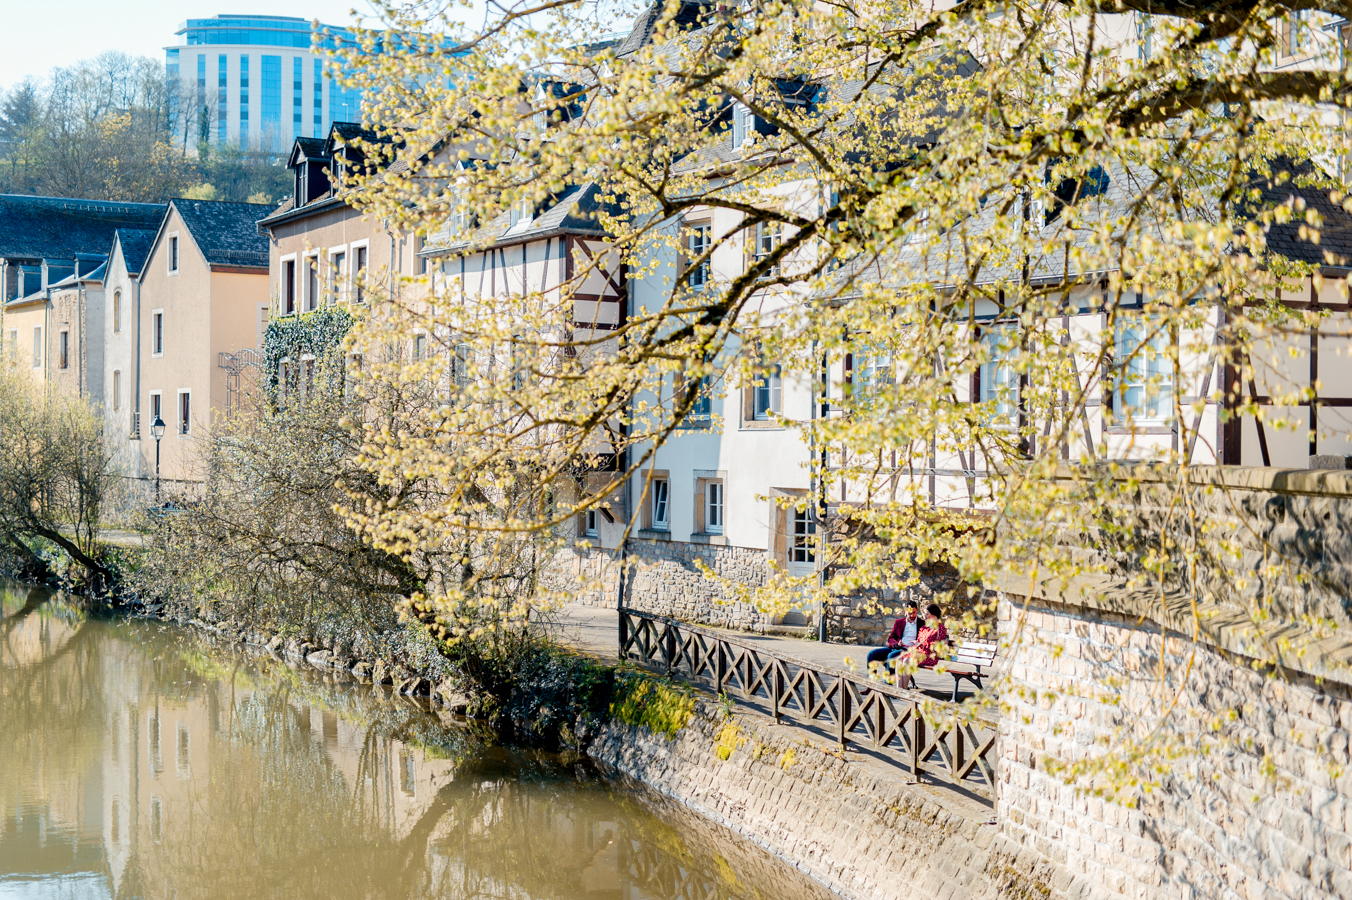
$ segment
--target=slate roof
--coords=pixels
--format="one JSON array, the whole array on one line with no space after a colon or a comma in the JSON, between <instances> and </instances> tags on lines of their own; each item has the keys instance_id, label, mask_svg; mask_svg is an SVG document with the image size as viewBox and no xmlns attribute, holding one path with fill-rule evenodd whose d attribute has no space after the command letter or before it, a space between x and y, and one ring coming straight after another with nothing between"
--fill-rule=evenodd
<instances>
[{"instance_id":1,"label":"slate roof","mask_svg":"<svg viewBox=\"0 0 1352 900\"><path fill-rule=\"evenodd\" d=\"M107 254L116 230L122 228L157 229L167 207L163 204L133 203L20 195L0 195L0 257L17 258L70 258L78 253Z\"/></svg>"},{"instance_id":2,"label":"slate roof","mask_svg":"<svg viewBox=\"0 0 1352 900\"><path fill-rule=\"evenodd\" d=\"M143 269L156 235L156 231L152 229L142 229L120 228L117 232L117 237L121 245L124 264L129 274L139 276Z\"/></svg>"},{"instance_id":3,"label":"slate roof","mask_svg":"<svg viewBox=\"0 0 1352 900\"><path fill-rule=\"evenodd\" d=\"M1295 261L1321 266L1352 267L1352 214L1332 199L1327 188L1303 187L1295 183L1295 179L1314 172L1312 164L1298 165L1287 159L1274 160L1273 168L1291 179L1283 182L1275 178L1256 178L1250 185L1258 188L1261 195L1257 205L1264 210L1286 205L1300 206L1317 211L1323 219L1316 244L1299 236L1305 216L1298 211L1288 223L1267 225L1266 240L1269 251Z\"/></svg>"},{"instance_id":4,"label":"slate roof","mask_svg":"<svg viewBox=\"0 0 1352 900\"><path fill-rule=\"evenodd\" d=\"M197 245L211 266L234 266L267 269L269 264L269 240L258 232L257 222L272 210L272 205L181 199L170 201L182 218Z\"/></svg>"},{"instance_id":5,"label":"slate roof","mask_svg":"<svg viewBox=\"0 0 1352 900\"><path fill-rule=\"evenodd\" d=\"M468 245L470 240L481 241L491 238L487 243L491 246L520 243L562 233L591 235L605 234L597 215L608 206L602 199L600 188L592 182L567 188L540 211L527 227L510 228L510 212L504 212L475 231L469 239L444 230L429 236L421 255L436 256L456 251Z\"/></svg>"}]
</instances>

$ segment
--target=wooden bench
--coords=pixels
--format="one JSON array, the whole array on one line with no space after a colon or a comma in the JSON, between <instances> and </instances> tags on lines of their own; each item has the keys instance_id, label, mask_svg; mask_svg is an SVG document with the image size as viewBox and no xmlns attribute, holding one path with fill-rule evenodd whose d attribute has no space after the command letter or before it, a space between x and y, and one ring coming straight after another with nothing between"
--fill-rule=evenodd
<instances>
[{"instance_id":1,"label":"wooden bench","mask_svg":"<svg viewBox=\"0 0 1352 900\"><path fill-rule=\"evenodd\" d=\"M970 681L978 691L982 688L982 679L994 662L997 651L997 644L989 642L972 640L964 640L959 643L946 662L945 669L954 679L952 701L957 703L959 686L963 679ZM953 669L959 665L962 669Z\"/></svg>"}]
</instances>

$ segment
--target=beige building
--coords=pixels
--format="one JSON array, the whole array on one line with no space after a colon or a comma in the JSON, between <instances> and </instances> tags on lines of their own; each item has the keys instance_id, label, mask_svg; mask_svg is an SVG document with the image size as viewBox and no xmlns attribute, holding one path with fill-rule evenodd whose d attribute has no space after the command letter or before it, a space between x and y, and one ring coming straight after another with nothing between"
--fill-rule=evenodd
<instances>
[{"instance_id":1,"label":"beige building","mask_svg":"<svg viewBox=\"0 0 1352 900\"><path fill-rule=\"evenodd\" d=\"M139 299L134 312L135 340L139 345L131 375L132 424L127 440L140 458L136 469L150 479L155 479L157 447L152 428L158 418L165 425L159 449L159 472L167 494L190 490L201 478L197 447L217 415L225 409L227 379L221 358L259 345L269 303L266 242L255 225L271 208L266 205L189 200L173 200L148 250L138 281ZM115 442L121 436L115 432L108 437Z\"/></svg>"},{"instance_id":2,"label":"beige building","mask_svg":"<svg viewBox=\"0 0 1352 900\"><path fill-rule=\"evenodd\" d=\"M103 293L106 268L100 257L82 256L75 260L73 273L46 287L25 296L17 297L4 305L5 342L11 361L31 373L38 382L84 396L97 403L102 401L103 389L102 340Z\"/></svg>"},{"instance_id":3,"label":"beige building","mask_svg":"<svg viewBox=\"0 0 1352 900\"><path fill-rule=\"evenodd\" d=\"M389 290L390 275L412 276L425 273L426 262L417 255L421 243L416 236L391 233L378 221L365 217L338 195L328 176L335 156L349 165L360 162L360 154L349 142L361 133L370 141L375 135L363 133L358 125L336 122L325 139L299 138L295 143L287 163L293 174L293 196L258 225L268 238L273 310L280 316L306 313L334 303L369 301L374 294Z\"/></svg>"}]
</instances>

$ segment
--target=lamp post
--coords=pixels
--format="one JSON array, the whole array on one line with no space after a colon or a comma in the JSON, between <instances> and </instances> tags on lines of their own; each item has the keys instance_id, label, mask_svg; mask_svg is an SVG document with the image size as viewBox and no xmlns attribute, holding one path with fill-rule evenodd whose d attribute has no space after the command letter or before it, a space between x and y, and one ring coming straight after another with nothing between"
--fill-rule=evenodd
<instances>
[{"instance_id":1,"label":"lamp post","mask_svg":"<svg viewBox=\"0 0 1352 900\"><path fill-rule=\"evenodd\" d=\"M165 430L165 424L161 417L157 414L151 426L151 432L156 444L156 462L155 466L156 480L156 506L160 506L160 442Z\"/></svg>"}]
</instances>

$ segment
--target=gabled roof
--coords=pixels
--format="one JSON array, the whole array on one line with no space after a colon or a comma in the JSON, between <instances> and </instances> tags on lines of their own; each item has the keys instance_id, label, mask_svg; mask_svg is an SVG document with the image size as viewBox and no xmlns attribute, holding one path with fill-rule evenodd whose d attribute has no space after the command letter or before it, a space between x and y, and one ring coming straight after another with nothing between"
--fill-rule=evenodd
<instances>
[{"instance_id":1,"label":"gabled roof","mask_svg":"<svg viewBox=\"0 0 1352 900\"><path fill-rule=\"evenodd\" d=\"M171 206L177 211L209 265L267 269L269 264L269 240L258 232L257 222L272 210L272 205L183 199L171 200Z\"/></svg>"},{"instance_id":2,"label":"gabled roof","mask_svg":"<svg viewBox=\"0 0 1352 900\"><path fill-rule=\"evenodd\" d=\"M124 265L128 273L134 277L139 277L147 260L156 235L156 229L146 229L119 228L116 233L116 240L120 243Z\"/></svg>"},{"instance_id":3,"label":"gabled roof","mask_svg":"<svg viewBox=\"0 0 1352 900\"><path fill-rule=\"evenodd\" d=\"M20 195L0 195L0 257L19 258L68 258L80 253L102 254L107 252L118 228L156 229L166 210L165 204L133 203Z\"/></svg>"},{"instance_id":4,"label":"gabled roof","mask_svg":"<svg viewBox=\"0 0 1352 900\"><path fill-rule=\"evenodd\" d=\"M1259 191L1260 197L1256 204L1245 204L1237 211L1242 214L1256 215L1258 209L1273 209L1279 206L1290 205L1316 211L1323 220L1318 232L1318 244L1300 235L1305 222L1304 215L1297 213L1287 223L1267 225L1266 240L1268 251L1292 260L1317 266L1352 267L1352 214L1331 197L1329 189L1298 185L1297 179L1313 175L1316 170L1312 163L1298 164L1287 158L1279 158L1272 163L1275 178L1256 177L1250 185Z\"/></svg>"},{"instance_id":5,"label":"gabled roof","mask_svg":"<svg viewBox=\"0 0 1352 900\"><path fill-rule=\"evenodd\" d=\"M327 140L323 138L317 138L297 137L287 163L288 168L293 167L302 159L306 160L327 158Z\"/></svg>"}]
</instances>

